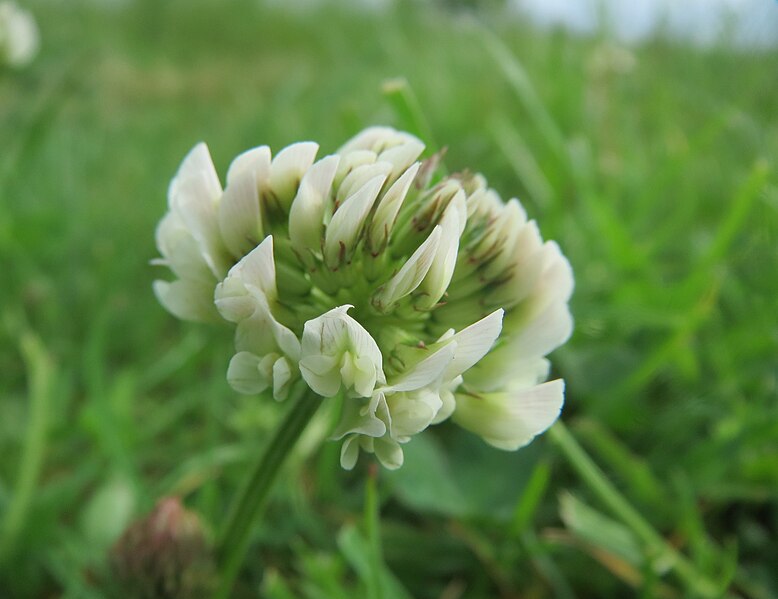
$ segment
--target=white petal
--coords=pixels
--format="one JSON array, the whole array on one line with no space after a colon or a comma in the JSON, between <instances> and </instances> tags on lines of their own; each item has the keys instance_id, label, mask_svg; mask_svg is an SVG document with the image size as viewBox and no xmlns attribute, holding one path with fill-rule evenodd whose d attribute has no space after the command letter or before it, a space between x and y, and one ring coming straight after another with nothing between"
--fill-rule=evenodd
<instances>
[{"instance_id":1,"label":"white petal","mask_svg":"<svg viewBox=\"0 0 778 599\"><path fill-rule=\"evenodd\" d=\"M295 249L302 254L307 250L320 251L323 233L325 211L330 200L331 188L340 159L335 155L325 157L314 164L304 175L290 209L289 220L289 237Z\"/></svg>"},{"instance_id":2,"label":"white petal","mask_svg":"<svg viewBox=\"0 0 778 599\"><path fill-rule=\"evenodd\" d=\"M553 291L553 296L559 300L568 301L574 288L574 281L573 272L569 262L554 241L549 241L544 244L544 258L545 266L542 278L542 285Z\"/></svg>"},{"instance_id":3,"label":"white petal","mask_svg":"<svg viewBox=\"0 0 778 599\"><path fill-rule=\"evenodd\" d=\"M264 296L264 300L266 304L274 301L277 297L275 278L275 266L273 254L273 236L269 236L258 246L231 268L226 278L216 286L214 297L215 304L220 314L227 320L233 322L238 322L252 315L257 308L257 301L254 296L258 293Z\"/></svg>"},{"instance_id":4,"label":"white petal","mask_svg":"<svg viewBox=\"0 0 778 599\"><path fill-rule=\"evenodd\" d=\"M245 352L239 352L233 356L230 362L227 373L227 378L228 382L233 389L239 393L250 395L258 394L268 388L269 382L260 372L260 364L261 358L253 353Z\"/></svg>"},{"instance_id":5,"label":"white petal","mask_svg":"<svg viewBox=\"0 0 778 599\"><path fill-rule=\"evenodd\" d=\"M374 391L378 376L377 370L371 359L365 356L357 356L350 354L350 359L345 361L340 371L343 382L346 387L352 387L358 396L369 397Z\"/></svg>"},{"instance_id":6,"label":"white petal","mask_svg":"<svg viewBox=\"0 0 778 599\"><path fill-rule=\"evenodd\" d=\"M155 234L157 247L164 258L153 260L151 263L168 266L178 278L194 280L206 284L213 285L216 280L212 271L206 262L201 252L200 246L175 213L169 211L158 224Z\"/></svg>"},{"instance_id":7,"label":"white petal","mask_svg":"<svg viewBox=\"0 0 778 599\"><path fill-rule=\"evenodd\" d=\"M446 369L444 376L444 380L450 380L466 371L484 357L489 351L498 337L502 329L503 309L498 309L489 315L469 326L453 336L450 340L456 343L456 352L454 358Z\"/></svg>"},{"instance_id":8,"label":"white petal","mask_svg":"<svg viewBox=\"0 0 778 599\"><path fill-rule=\"evenodd\" d=\"M425 293L415 304L419 309L430 309L435 306L445 293L451 280L456 264L458 253L460 236L464 229L466 217L465 198L464 190L460 190L450 202L440 222L441 232L441 241L429 270L419 289Z\"/></svg>"},{"instance_id":9,"label":"white petal","mask_svg":"<svg viewBox=\"0 0 778 599\"><path fill-rule=\"evenodd\" d=\"M484 295L485 304L491 306L498 305L508 310L528 299L538 286L543 272L543 258L541 250L510 267L510 271L501 275L505 280Z\"/></svg>"},{"instance_id":10,"label":"white petal","mask_svg":"<svg viewBox=\"0 0 778 599\"><path fill-rule=\"evenodd\" d=\"M385 177L381 175L373 178L351 196L345 200L335 213L327 227L324 248L325 261L329 267L333 269L338 268L341 264L353 250L367 216L383 184Z\"/></svg>"},{"instance_id":11,"label":"white petal","mask_svg":"<svg viewBox=\"0 0 778 599\"><path fill-rule=\"evenodd\" d=\"M401 223L392 250L404 251L408 243L415 244L418 237L434 226L439 224L450 205L456 200L463 199L464 193L461 182L455 179L445 179L433 188L425 192L423 196L416 201L414 210L401 215ZM463 221L467 215L462 215Z\"/></svg>"},{"instance_id":12,"label":"white petal","mask_svg":"<svg viewBox=\"0 0 778 599\"><path fill-rule=\"evenodd\" d=\"M315 375L324 376L334 370L339 364L339 355L305 355L302 359L305 363L305 367ZM334 380L338 380L337 375L333 374Z\"/></svg>"},{"instance_id":13,"label":"white petal","mask_svg":"<svg viewBox=\"0 0 778 599\"><path fill-rule=\"evenodd\" d=\"M476 389L480 392L488 392L503 389L519 390L534 386L546 380L550 370L550 364L547 359L540 357L518 360L513 349L508 343L499 344L465 374L465 381L469 387Z\"/></svg>"},{"instance_id":14,"label":"white petal","mask_svg":"<svg viewBox=\"0 0 778 599\"><path fill-rule=\"evenodd\" d=\"M398 134L396 130L390 127L380 126L372 126L365 129L346 142L338 151L339 154L346 154L361 150L368 150L376 152L381 150L395 140Z\"/></svg>"},{"instance_id":15,"label":"white petal","mask_svg":"<svg viewBox=\"0 0 778 599\"><path fill-rule=\"evenodd\" d=\"M274 300L277 296L275 277L276 277L273 247L273 236L268 236L259 245L236 264L229 272L229 277L239 277L244 285L256 287L263 292L269 302Z\"/></svg>"},{"instance_id":16,"label":"white petal","mask_svg":"<svg viewBox=\"0 0 778 599\"><path fill-rule=\"evenodd\" d=\"M262 225L259 201L259 195L256 174L252 171L245 171L234 177L229 181L219 204L218 213L219 229L225 245L235 258L240 258L257 245L257 241L262 239Z\"/></svg>"},{"instance_id":17,"label":"white petal","mask_svg":"<svg viewBox=\"0 0 778 599\"><path fill-rule=\"evenodd\" d=\"M542 262L542 270L528 296L519 310L515 311L521 314L521 320L526 321L534 319L548 308L549 304L568 301L574 286L574 282L572 270L568 261L562 254L557 244L553 240L544 244L537 256Z\"/></svg>"},{"instance_id":18,"label":"white petal","mask_svg":"<svg viewBox=\"0 0 778 599\"><path fill-rule=\"evenodd\" d=\"M543 243L539 230L535 221L530 221L523 225L517 225L515 229L507 235L504 247L493 260L487 263L483 271L484 276L489 279L499 277L507 269L517 265L520 271L525 264L531 264L538 261L538 253L541 249Z\"/></svg>"},{"instance_id":19,"label":"white petal","mask_svg":"<svg viewBox=\"0 0 778 599\"><path fill-rule=\"evenodd\" d=\"M297 188L306 170L312 165L319 147L315 142L299 142L286 147L279 152L271 163L269 181L270 187L282 206L291 204Z\"/></svg>"},{"instance_id":20,"label":"white petal","mask_svg":"<svg viewBox=\"0 0 778 599\"><path fill-rule=\"evenodd\" d=\"M500 449L515 450L527 444L553 424L557 419L564 401L564 381L556 380L520 392L485 394L477 396L457 393L456 399L457 403L453 418L459 425L483 437L485 441Z\"/></svg>"},{"instance_id":21,"label":"white petal","mask_svg":"<svg viewBox=\"0 0 778 599\"><path fill-rule=\"evenodd\" d=\"M404 455L401 447L395 440L387 437L382 437L374 440L373 448L376 456L383 466L390 470L394 470L400 468L404 461Z\"/></svg>"},{"instance_id":22,"label":"white petal","mask_svg":"<svg viewBox=\"0 0 778 599\"><path fill-rule=\"evenodd\" d=\"M219 319L214 307L212 299L213 286L196 281L183 279L171 282L160 280L154 281L153 290L159 301L167 310L180 319L201 322L211 322Z\"/></svg>"},{"instance_id":23,"label":"white petal","mask_svg":"<svg viewBox=\"0 0 778 599\"><path fill-rule=\"evenodd\" d=\"M264 355L271 352L279 352L289 357L294 362L298 362L300 355L300 342L291 330L277 321L273 315L263 294L255 288L249 288L257 292L251 294L255 311L250 316L239 321L236 331L235 342L236 349L250 351L258 355Z\"/></svg>"},{"instance_id":24,"label":"white petal","mask_svg":"<svg viewBox=\"0 0 778 599\"><path fill-rule=\"evenodd\" d=\"M324 364L336 366L335 360L330 357L322 356L306 356L304 355L299 362L299 367L303 378L311 389L320 396L325 397L334 397L340 389L341 385L341 380L339 372L337 368L331 367L327 369L321 368Z\"/></svg>"},{"instance_id":25,"label":"white petal","mask_svg":"<svg viewBox=\"0 0 778 599\"><path fill-rule=\"evenodd\" d=\"M363 384L368 381L384 383L385 379L382 368L382 355L375 341L361 325L346 313L350 305L335 308L304 324L301 348L300 368L304 379L313 390L321 395L328 397L336 394L343 383L346 388L352 387L361 395L366 396L372 394L372 389L366 389ZM330 370L324 371L322 365Z\"/></svg>"},{"instance_id":26,"label":"white petal","mask_svg":"<svg viewBox=\"0 0 778 599\"><path fill-rule=\"evenodd\" d=\"M504 204L498 194L493 189L478 189L469 196L467 200L467 215L468 219L472 219L472 222L488 221L500 214L504 208Z\"/></svg>"},{"instance_id":27,"label":"white petal","mask_svg":"<svg viewBox=\"0 0 778 599\"><path fill-rule=\"evenodd\" d=\"M569 339L573 329L573 321L566 301L558 301L549 305L529 322L522 322L518 327L511 322L513 315L506 322L505 326L506 334L511 335L506 340L516 360L530 359L544 356Z\"/></svg>"},{"instance_id":28,"label":"white petal","mask_svg":"<svg viewBox=\"0 0 778 599\"><path fill-rule=\"evenodd\" d=\"M200 178L202 182L202 193L212 201L216 201L221 194L222 188L206 143L200 142L193 147L183 160L174 178L171 182L168 192L168 198L171 209L173 199L181 183L191 178Z\"/></svg>"},{"instance_id":29,"label":"white petal","mask_svg":"<svg viewBox=\"0 0 778 599\"><path fill-rule=\"evenodd\" d=\"M508 371L508 375L505 380L504 388L510 391L521 391L533 387L546 381L550 372L551 365L548 359L544 358L539 358L532 360L514 362Z\"/></svg>"},{"instance_id":30,"label":"white petal","mask_svg":"<svg viewBox=\"0 0 778 599\"><path fill-rule=\"evenodd\" d=\"M389 395L386 399L392 422L392 437L401 442L405 442L412 436L426 429L433 421L443 404L437 391L430 389L424 389L411 393L400 393Z\"/></svg>"},{"instance_id":31,"label":"white petal","mask_svg":"<svg viewBox=\"0 0 778 599\"><path fill-rule=\"evenodd\" d=\"M218 279L224 278L229 261L226 250L221 239L216 214L216 204L221 194L220 188L215 196L208 189L207 174L200 172L179 182L171 199L171 208L181 220L196 240L206 261Z\"/></svg>"},{"instance_id":32,"label":"white petal","mask_svg":"<svg viewBox=\"0 0 778 599\"><path fill-rule=\"evenodd\" d=\"M512 228L518 228L527 222L527 214L525 209L517 198L513 198L506 202L503 216L506 218L506 222L510 221Z\"/></svg>"},{"instance_id":33,"label":"white petal","mask_svg":"<svg viewBox=\"0 0 778 599\"><path fill-rule=\"evenodd\" d=\"M359 150L347 153L337 152L341 158L333 185L334 188L339 188L341 184L352 171L362 166L375 163L377 159L376 153L368 150Z\"/></svg>"},{"instance_id":34,"label":"white petal","mask_svg":"<svg viewBox=\"0 0 778 599\"><path fill-rule=\"evenodd\" d=\"M216 286L214 293L214 303L219 313L226 320L230 322L238 323L245 319L250 317L256 310L256 303L243 282L239 277L228 277Z\"/></svg>"},{"instance_id":35,"label":"white petal","mask_svg":"<svg viewBox=\"0 0 778 599\"><path fill-rule=\"evenodd\" d=\"M429 385L435 381L442 377L444 371L449 365L453 359L457 348L457 342L449 342L415 365L398 380L390 385L386 390L388 392L400 392L413 391Z\"/></svg>"},{"instance_id":36,"label":"white petal","mask_svg":"<svg viewBox=\"0 0 778 599\"><path fill-rule=\"evenodd\" d=\"M377 206L369 228L368 240L374 253L381 251L387 242L395 223L396 218L419 169L420 163L417 162L407 169L392 185L382 197Z\"/></svg>"},{"instance_id":37,"label":"white petal","mask_svg":"<svg viewBox=\"0 0 778 599\"><path fill-rule=\"evenodd\" d=\"M462 383L459 376L455 381L455 383L447 387L441 387L439 390L439 395L441 402L441 406L431 423L433 425L438 424L448 419L455 412L456 402L452 389Z\"/></svg>"},{"instance_id":38,"label":"white petal","mask_svg":"<svg viewBox=\"0 0 778 599\"><path fill-rule=\"evenodd\" d=\"M270 321L272 333L275 341L279 349L292 360L296 362L300 359L301 351L301 344L294 332L276 320L272 314L267 303L262 301L260 297L258 312L263 313L266 319Z\"/></svg>"},{"instance_id":39,"label":"white petal","mask_svg":"<svg viewBox=\"0 0 778 599\"><path fill-rule=\"evenodd\" d=\"M420 155L424 147L423 143L417 138L411 134L406 132L396 130L390 127L370 127L356 137L353 145L363 149L367 149L380 154L391 150L395 148L400 148L410 146L416 149ZM416 157L408 159L408 164L414 161Z\"/></svg>"},{"instance_id":40,"label":"white petal","mask_svg":"<svg viewBox=\"0 0 778 599\"><path fill-rule=\"evenodd\" d=\"M234 159L229 167L227 174L227 184L230 185L234 179L240 177L245 173L253 173L254 179L259 187L264 187L267 183L270 175L271 157L271 152L269 146L261 146L249 150L240 154Z\"/></svg>"},{"instance_id":41,"label":"white petal","mask_svg":"<svg viewBox=\"0 0 778 599\"><path fill-rule=\"evenodd\" d=\"M362 165L355 168L343 179L338 188L336 199L338 204L342 204L348 197L354 194L370 181L376 177L383 176L382 184L392 171L392 164L387 162L376 162L370 164Z\"/></svg>"},{"instance_id":42,"label":"white petal","mask_svg":"<svg viewBox=\"0 0 778 599\"><path fill-rule=\"evenodd\" d=\"M380 398L377 393L367 404L353 398L344 400L343 411L340 421L333 433L331 439L337 440L351 434L357 434L375 437L383 436L387 431L386 423L376 416L376 409Z\"/></svg>"},{"instance_id":43,"label":"white petal","mask_svg":"<svg viewBox=\"0 0 778 599\"><path fill-rule=\"evenodd\" d=\"M498 213L497 218L492 219L489 228L474 252L480 261L499 254L510 242L515 236L515 232L526 224L526 214L523 208L516 199L511 199Z\"/></svg>"},{"instance_id":44,"label":"white petal","mask_svg":"<svg viewBox=\"0 0 778 599\"><path fill-rule=\"evenodd\" d=\"M442 232L440 226L436 226L426 240L422 243L401 268L399 272L375 293L372 300L373 305L380 310L384 311L388 309L396 302L416 289L429 271L441 240Z\"/></svg>"},{"instance_id":45,"label":"white petal","mask_svg":"<svg viewBox=\"0 0 778 599\"><path fill-rule=\"evenodd\" d=\"M164 258L168 258L175 250L175 246L179 237L183 235L187 235L192 239L194 239L186 228L183 222L177 213L169 211L163 217L158 224L155 230L155 240L157 248Z\"/></svg>"},{"instance_id":46,"label":"white petal","mask_svg":"<svg viewBox=\"0 0 778 599\"><path fill-rule=\"evenodd\" d=\"M346 470L352 470L356 464L359 456L359 451L360 447L358 435L351 435L344 440L342 444L340 462L342 468Z\"/></svg>"},{"instance_id":47,"label":"white petal","mask_svg":"<svg viewBox=\"0 0 778 599\"><path fill-rule=\"evenodd\" d=\"M247 351L259 355L264 355L278 351L277 345L273 336L273 329L271 320L267 318L267 314L256 311L256 304L254 313L250 316L239 321L236 328L234 345L237 351Z\"/></svg>"},{"instance_id":48,"label":"white petal","mask_svg":"<svg viewBox=\"0 0 778 599\"><path fill-rule=\"evenodd\" d=\"M275 399L280 401L285 399L288 395L290 387L290 383L293 378L293 371L289 360L284 357L279 357L273 364L273 395Z\"/></svg>"},{"instance_id":49,"label":"white petal","mask_svg":"<svg viewBox=\"0 0 778 599\"><path fill-rule=\"evenodd\" d=\"M514 264L511 279L487 295L487 301L508 308L526 300L526 304L521 309L528 319L534 318L553 302L567 302L572 292L574 284L572 270L568 262L555 242L550 241L536 248L533 241L532 248L526 248L527 253ZM534 226L534 221L529 224Z\"/></svg>"},{"instance_id":50,"label":"white petal","mask_svg":"<svg viewBox=\"0 0 778 599\"><path fill-rule=\"evenodd\" d=\"M425 148L424 143L414 137L405 142L381 152L378 156L378 160L389 162L393 165L393 169L390 175L390 179L395 179L412 164L421 155Z\"/></svg>"}]
</instances>

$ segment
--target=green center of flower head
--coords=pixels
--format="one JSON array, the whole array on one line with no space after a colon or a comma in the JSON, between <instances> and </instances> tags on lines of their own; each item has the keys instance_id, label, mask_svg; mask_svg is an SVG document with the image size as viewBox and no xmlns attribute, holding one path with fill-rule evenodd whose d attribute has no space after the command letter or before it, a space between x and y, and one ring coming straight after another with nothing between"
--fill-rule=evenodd
<instances>
[{"instance_id":1,"label":"green center of flower head","mask_svg":"<svg viewBox=\"0 0 778 599\"><path fill-rule=\"evenodd\" d=\"M194 320L225 320L236 324L235 352L226 377L236 391L253 394L270 389L277 400L286 398L294 384L305 384L322 397L344 396L343 416L333 436L343 439L342 465L353 468L360 449L374 453L386 467L402 465L401 444L430 425L451 418L497 447L513 450L529 442L557 418L563 399L563 381L540 384L549 374L545 355L568 338L573 325L566 305L572 289L572 273L555 243L545 242L516 199L504 203L479 175L451 175L431 184L433 161L417 162L425 146L413 135L375 126L362 132L332 155L316 160L317 144L306 142L290 145L273 158L266 145L237 156L230 167L223 190L204 144L197 145L184 161L169 189L169 211L158 227L157 242L164 263L178 278L172 282L157 281L154 288L161 302L176 316Z\"/></svg>"}]
</instances>

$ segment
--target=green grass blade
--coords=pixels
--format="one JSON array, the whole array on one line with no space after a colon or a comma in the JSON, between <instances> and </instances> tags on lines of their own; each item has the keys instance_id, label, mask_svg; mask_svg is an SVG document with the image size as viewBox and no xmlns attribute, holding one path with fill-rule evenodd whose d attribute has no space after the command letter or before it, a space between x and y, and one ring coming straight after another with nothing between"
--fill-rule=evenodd
<instances>
[{"instance_id":1,"label":"green grass blade","mask_svg":"<svg viewBox=\"0 0 778 599\"><path fill-rule=\"evenodd\" d=\"M711 599L731 596L721 592L720 588L663 538L651 525L618 491L570 433L562 422L558 421L550 430L548 434L589 488L608 508L618 518L643 542L649 558L656 564L664 564L674 570L687 587L698 596Z\"/></svg>"},{"instance_id":2,"label":"green grass blade","mask_svg":"<svg viewBox=\"0 0 778 599\"><path fill-rule=\"evenodd\" d=\"M39 338L32 333L24 332L20 341L21 352L27 369L29 405L29 415L19 464L18 475L11 502L2 521L2 540L0 540L0 560L14 552L18 538L24 528L32 507L36 488L44 462L50 408L53 401L56 373L53 361Z\"/></svg>"}]
</instances>

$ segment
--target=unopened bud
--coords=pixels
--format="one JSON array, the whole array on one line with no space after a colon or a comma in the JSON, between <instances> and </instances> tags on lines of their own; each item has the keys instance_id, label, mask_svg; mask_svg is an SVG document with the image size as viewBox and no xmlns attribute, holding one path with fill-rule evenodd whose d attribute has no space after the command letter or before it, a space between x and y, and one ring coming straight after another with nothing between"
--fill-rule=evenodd
<instances>
[{"instance_id":1,"label":"unopened bud","mask_svg":"<svg viewBox=\"0 0 778 599\"><path fill-rule=\"evenodd\" d=\"M213 588L215 580L215 565L210 545L199 517L193 512L185 509L178 498L170 497L160 500L152 512L129 527L111 550L110 563L122 596L140 599L195 599L206 596Z\"/></svg>"}]
</instances>

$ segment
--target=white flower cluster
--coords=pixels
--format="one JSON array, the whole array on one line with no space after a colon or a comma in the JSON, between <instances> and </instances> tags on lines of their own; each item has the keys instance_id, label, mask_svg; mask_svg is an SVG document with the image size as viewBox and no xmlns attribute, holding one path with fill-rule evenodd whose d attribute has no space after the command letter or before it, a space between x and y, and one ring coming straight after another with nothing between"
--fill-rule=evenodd
<instances>
[{"instance_id":1,"label":"white flower cluster","mask_svg":"<svg viewBox=\"0 0 778 599\"><path fill-rule=\"evenodd\" d=\"M187 155L169 189L169 211L157 229L158 263L168 266L177 279L155 282L155 291L162 304L177 317L199 321L224 319L236 325L235 352L226 378L238 392L253 394L269 390L278 401L286 398L295 385L304 384L321 397L343 396L343 415L333 437L343 439L341 464L352 469L361 450L373 453L388 468L398 468L403 462L402 444L429 426L450 418L496 447L513 450L525 445L556 421L563 402L564 381L546 382L550 365L544 356L567 339L573 327L567 304L573 287L572 271L555 242L545 242L516 199L504 203L479 175L451 175L431 184L431 162L418 162L425 145L411 134L375 126L358 134L335 154L316 160L318 145L308 142L293 144L272 157L268 146L258 147L238 156L229 168L223 190L205 144L199 144Z\"/></svg>"},{"instance_id":2,"label":"white flower cluster","mask_svg":"<svg viewBox=\"0 0 778 599\"><path fill-rule=\"evenodd\" d=\"M39 46L39 32L34 19L30 13L20 8L16 3L9 1L2 1L0 5L0 65L4 64L14 68L19 68L25 66L34 58Z\"/></svg>"}]
</instances>

